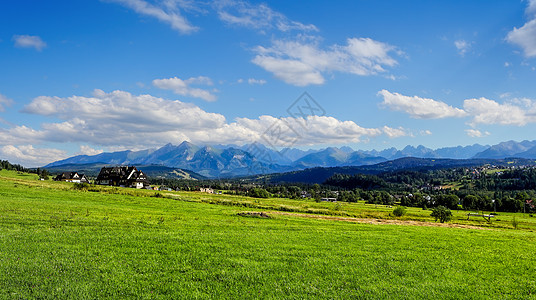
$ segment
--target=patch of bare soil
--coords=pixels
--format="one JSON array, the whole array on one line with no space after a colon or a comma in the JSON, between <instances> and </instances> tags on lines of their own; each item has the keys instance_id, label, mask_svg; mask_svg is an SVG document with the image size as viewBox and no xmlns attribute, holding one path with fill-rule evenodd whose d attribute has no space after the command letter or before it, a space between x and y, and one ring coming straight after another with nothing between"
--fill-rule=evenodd
<instances>
[{"instance_id":1,"label":"patch of bare soil","mask_svg":"<svg viewBox=\"0 0 536 300\"><path fill-rule=\"evenodd\" d=\"M409 220L396 220L384 219L362 218L343 217L333 216L317 215L305 214L282 212L278 211L274 211L269 213L271 214L284 215L298 217L318 219L350 222L371 224L378 225L392 225L415 226L444 227L472 229L487 230L491 229L474 226L458 224L430 222L415 221Z\"/></svg>"}]
</instances>

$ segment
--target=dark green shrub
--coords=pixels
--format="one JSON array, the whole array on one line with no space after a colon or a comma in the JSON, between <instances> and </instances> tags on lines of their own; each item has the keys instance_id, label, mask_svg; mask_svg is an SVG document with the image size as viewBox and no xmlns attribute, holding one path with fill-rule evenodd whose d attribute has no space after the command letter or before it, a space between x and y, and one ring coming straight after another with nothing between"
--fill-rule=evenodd
<instances>
[{"instance_id":1,"label":"dark green shrub","mask_svg":"<svg viewBox=\"0 0 536 300\"><path fill-rule=\"evenodd\" d=\"M400 206L396 207L393 211L393 215L397 217L401 217L401 216L405 215L406 211L406 208L403 206Z\"/></svg>"},{"instance_id":2,"label":"dark green shrub","mask_svg":"<svg viewBox=\"0 0 536 300\"><path fill-rule=\"evenodd\" d=\"M447 208L443 206L438 206L432 210L431 216L435 218L435 221L439 220L442 223L450 221L452 217L452 212Z\"/></svg>"},{"instance_id":3,"label":"dark green shrub","mask_svg":"<svg viewBox=\"0 0 536 300\"><path fill-rule=\"evenodd\" d=\"M248 192L248 196L256 198L268 198L271 196L269 192L262 188L255 188L249 191Z\"/></svg>"},{"instance_id":4,"label":"dark green shrub","mask_svg":"<svg viewBox=\"0 0 536 300\"><path fill-rule=\"evenodd\" d=\"M74 183L73 188L73 189L78 190L87 190L90 186L89 184L85 183Z\"/></svg>"},{"instance_id":5,"label":"dark green shrub","mask_svg":"<svg viewBox=\"0 0 536 300\"><path fill-rule=\"evenodd\" d=\"M514 216L512 220L512 225L514 229L518 229L519 222L517 220L515 216Z\"/></svg>"}]
</instances>

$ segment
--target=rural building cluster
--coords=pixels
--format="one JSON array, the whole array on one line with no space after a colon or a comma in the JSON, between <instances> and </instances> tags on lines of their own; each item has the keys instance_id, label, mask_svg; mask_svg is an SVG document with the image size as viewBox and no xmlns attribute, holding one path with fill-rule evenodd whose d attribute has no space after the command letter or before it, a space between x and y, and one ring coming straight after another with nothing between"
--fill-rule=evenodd
<instances>
[{"instance_id":1,"label":"rural building cluster","mask_svg":"<svg viewBox=\"0 0 536 300\"><path fill-rule=\"evenodd\" d=\"M149 181L148 183L147 177L142 171L133 166L118 166L116 167L103 167L100 172L95 181L98 185L106 185L124 187L128 187L140 189L149 186Z\"/></svg>"},{"instance_id":2,"label":"rural building cluster","mask_svg":"<svg viewBox=\"0 0 536 300\"><path fill-rule=\"evenodd\" d=\"M114 167L103 167L95 180L94 184L135 188L140 189L149 187L149 183L146 175L140 170L133 166L118 166ZM80 174L77 172L63 172L54 178L55 181L61 181L77 183L85 183L90 184L91 182L85 174Z\"/></svg>"},{"instance_id":3,"label":"rural building cluster","mask_svg":"<svg viewBox=\"0 0 536 300\"><path fill-rule=\"evenodd\" d=\"M57 181L61 181L77 183L91 183L90 181L85 174L80 174L77 172L63 172L55 177L54 180Z\"/></svg>"}]
</instances>

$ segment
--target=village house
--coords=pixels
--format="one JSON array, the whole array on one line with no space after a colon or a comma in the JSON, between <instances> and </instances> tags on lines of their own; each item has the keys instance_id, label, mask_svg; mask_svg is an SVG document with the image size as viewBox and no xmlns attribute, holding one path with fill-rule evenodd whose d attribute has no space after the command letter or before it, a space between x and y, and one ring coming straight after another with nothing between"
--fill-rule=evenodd
<instances>
[{"instance_id":1,"label":"village house","mask_svg":"<svg viewBox=\"0 0 536 300\"><path fill-rule=\"evenodd\" d=\"M210 188L200 188L200 191L203 192L211 194L215 193L214 192L214 190Z\"/></svg>"},{"instance_id":2,"label":"village house","mask_svg":"<svg viewBox=\"0 0 536 300\"><path fill-rule=\"evenodd\" d=\"M86 174L78 174L78 172L63 172L55 177L53 181L63 181L77 183L90 183L89 179L84 175Z\"/></svg>"},{"instance_id":3,"label":"village house","mask_svg":"<svg viewBox=\"0 0 536 300\"><path fill-rule=\"evenodd\" d=\"M337 198L334 198L331 197L327 198L321 198L321 201L332 202L336 202L337 200Z\"/></svg>"},{"instance_id":4,"label":"village house","mask_svg":"<svg viewBox=\"0 0 536 300\"><path fill-rule=\"evenodd\" d=\"M96 180L96 184L103 185L117 186L124 187L130 187L140 189L145 187L149 185L147 180L147 176L140 170L133 166L119 166L115 167L103 167L100 172Z\"/></svg>"}]
</instances>

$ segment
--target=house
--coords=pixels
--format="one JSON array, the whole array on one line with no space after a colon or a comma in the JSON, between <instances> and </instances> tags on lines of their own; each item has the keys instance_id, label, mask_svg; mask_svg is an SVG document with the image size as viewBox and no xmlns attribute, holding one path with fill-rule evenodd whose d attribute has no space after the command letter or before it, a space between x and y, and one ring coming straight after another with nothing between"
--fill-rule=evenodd
<instances>
[{"instance_id":1,"label":"house","mask_svg":"<svg viewBox=\"0 0 536 300\"><path fill-rule=\"evenodd\" d=\"M214 190L210 188L200 188L200 191L203 192L211 194L215 193L214 192Z\"/></svg>"},{"instance_id":2,"label":"house","mask_svg":"<svg viewBox=\"0 0 536 300\"><path fill-rule=\"evenodd\" d=\"M306 191L301 191L301 197L304 198L311 198L312 196L311 194Z\"/></svg>"},{"instance_id":3,"label":"house","mask_svg":"<svg viewBox=\"0 0 536 300\"><path fill-rule=\"evenodd\" d=\"M84 175L86 174L78 174L78 172L63 172L55 177L54 180L57 181L62 181L78 183L90 183L89 179Z\"/></svg>"},{"instance_id":4,"label":"house","mask_svg":"<svg viewBox=\"0 0 536 300\"><path fill-rule=\"evenodd\" d=\"M333 198L329 197L330 198L321 198L321 201L332 202L336 202L337 200L337 198Z\"/></svg>"},{"instance_id":5,"label":"house","mask_svg":"<svg viewBox=\"0 0 536 300\"><path fill-rule=\"evenodd\" d=\"M140 170L133 166L119 166L115 167L103 167L98 175L96 180L96 184L103 185L107 185L125 187L130 187L139 189L148 186L147 176Z\"/></svg>"}]
</instances>

